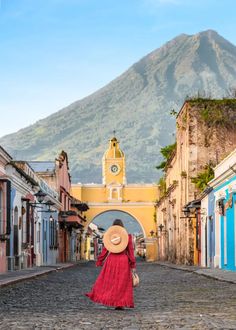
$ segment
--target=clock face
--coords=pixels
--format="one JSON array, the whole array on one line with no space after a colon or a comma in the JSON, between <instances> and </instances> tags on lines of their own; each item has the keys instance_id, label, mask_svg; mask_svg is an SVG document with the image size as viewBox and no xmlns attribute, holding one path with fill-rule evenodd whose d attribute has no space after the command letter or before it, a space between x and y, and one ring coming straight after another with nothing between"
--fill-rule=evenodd
<instances>
[{"instance_id":1,"label":"clock face","mask_svg":"<svg viewBox=\"0 0 236 330\"><path fill-rule=\"evenodd\" d=\"M118 165L114 164L112 165L111 165L110 169L113 174L118 174L119 170L119 169Z\"/></svg>"}]
</instances>

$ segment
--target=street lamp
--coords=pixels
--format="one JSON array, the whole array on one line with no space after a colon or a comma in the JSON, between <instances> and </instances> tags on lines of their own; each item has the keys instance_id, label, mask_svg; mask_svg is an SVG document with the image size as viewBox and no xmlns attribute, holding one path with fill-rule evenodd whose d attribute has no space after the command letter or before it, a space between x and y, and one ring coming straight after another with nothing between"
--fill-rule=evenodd
<instances>
[{"instance_id":1,"label":"street lamp","mask_svg":"<svg viewBox=\"0 0 236 330\"><path fill-rule=\"evenodd\" d=\"M66 212L67 211L60 211L59 215L62 221L61 224L61 229L66 228L67 228L66 224L66 220L68 216Z\"/></svg>"},{"instance_id":2,"label":"street lamp","mask_svg":"<svg viewBox=\"0 0 236 330\"><path fill-rule=\"evenodd\" d=\"M38 209L37 212L53 213L58 211L57 210L53 210L50 208L56 204L50 200L46 200L45 202L45 197L48 195L41 190L38 191L38 192L33 195L37 198L37 201L39 202L29 202L29 205ZM44 205L48 207L47 209L44 209Z\"/></svg>"},{"instance_id":3,"label":"street lamp","mask_svg":"<svg viewBox=\"0 0 236 330\"><path fill-rule=\"evenodd\" d=\"M190 209L187 207L183 207L182 212L183 210L184 215L187 217L189 217L190 213Z\"/></svg>"},{"instance_id":4,"label":"street lamp","mask_svg":"<svg viewBox=\"0 0 236 330\"><path fill-rule=\"evenodd\" d=\"M192 219L197 217L195 216L190 216L191 214L190 207L186 206L185 205L182 209L183 214L184 212L184 217L179 217L181 218L185 218Z\"/></svg>"},{"instance_id":5,"label":"street lamp","mask_svg":"<svg viewBox=\"0 0 236 330\"><path fill-rule=\"evenodd\" d=\"M40 204L43 203L44 200L47 194L45 193L41 190L38 191L38 192L33 195L37 198L37 199Z\"/></svg>"}]
</instances>

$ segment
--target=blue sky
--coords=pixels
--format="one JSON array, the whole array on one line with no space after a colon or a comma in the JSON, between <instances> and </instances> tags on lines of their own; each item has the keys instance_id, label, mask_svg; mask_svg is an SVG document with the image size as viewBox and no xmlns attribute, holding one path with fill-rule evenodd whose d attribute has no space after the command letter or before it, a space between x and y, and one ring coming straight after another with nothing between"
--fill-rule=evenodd
<instances>
[{"instance_id":1,"label":"blue sky","mask_svg":"<svg viewBox=\"0 0 236 330\"><path fill-rule=\"evenodd\" d=\"M181 33L192 34L208 29L213 29L236 45L236 0L230 0L92 0L0 0L0 130L0 136L16 131L92 93L122 73L138 60L145 55Z\"/></svg>"}]
</instances>

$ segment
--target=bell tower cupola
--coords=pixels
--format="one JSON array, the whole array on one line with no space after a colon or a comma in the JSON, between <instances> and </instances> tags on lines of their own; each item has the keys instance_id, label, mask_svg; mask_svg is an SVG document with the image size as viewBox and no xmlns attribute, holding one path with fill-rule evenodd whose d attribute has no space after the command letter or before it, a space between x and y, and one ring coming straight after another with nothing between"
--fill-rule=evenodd
<instances>
[{"instance_id":1,"label":"bell tower cupola","mask_svg":"<svg viewBox=\"0 0 236 330\"><path fill-rule=\"evenodd\" d=\"M109 141L109 146L103 157L103 184L104 184L108 185L113 183L118 184L126 184L125 163L125 156L123 152L120 148L119 146L119 142L115 136Z\"/></svg>"}]
</instances>

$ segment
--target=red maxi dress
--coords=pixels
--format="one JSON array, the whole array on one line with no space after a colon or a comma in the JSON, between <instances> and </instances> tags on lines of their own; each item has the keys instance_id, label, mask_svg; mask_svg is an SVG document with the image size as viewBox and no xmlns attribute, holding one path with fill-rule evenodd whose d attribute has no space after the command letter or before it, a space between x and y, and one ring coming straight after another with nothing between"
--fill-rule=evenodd
<instances>
[{"instance_id":1,"label":"red maxi dress","mask_svg":"<svg viewBox=\"0 0 236 330\"><path fill-rule=\"evenodd\" d=\"M96 266L103 266L103 267L93 287L91 292L85 294L93 301L107 306L120 307L127 307L134 308L133 294L132 277L131 269L136 268L136 264L132 240L132 237L129 233L129 240L127 248L123 252L119 253L111 253L104 247L96 262Z\"/></svg>"}]
</instances>

